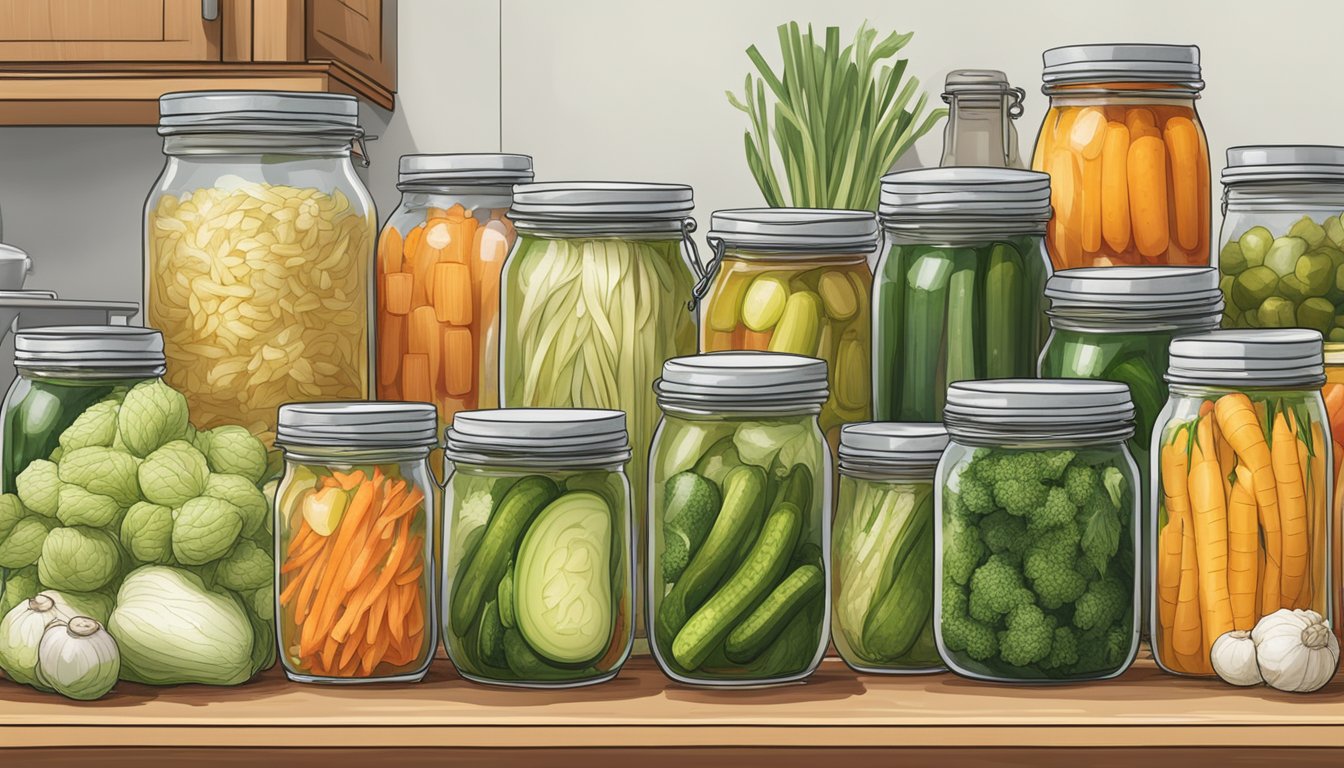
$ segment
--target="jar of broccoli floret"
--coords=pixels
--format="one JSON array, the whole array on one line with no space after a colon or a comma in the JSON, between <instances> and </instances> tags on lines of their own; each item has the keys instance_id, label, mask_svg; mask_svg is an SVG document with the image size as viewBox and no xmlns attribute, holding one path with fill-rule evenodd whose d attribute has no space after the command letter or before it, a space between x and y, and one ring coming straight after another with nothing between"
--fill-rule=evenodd
<instances>
[{"instance_id":1,"label":"jar of broccoli floret","mask_svg":"<svg viewBox=\"0 0 1344 768\"><path fill-rule=\"evenodd\" d=\"M875 423L845 424L840 431L839 460L840 476L832 539L832 619L834 644L845 662L857 671L873 673L917 673L943 670L934 638L934 481L937 463L948 441L945 429L939 424Z\"/></svg>"},{"instance_id":2,"label":"jar of broccoli floret","mask_svg":"<svg viewBox=\"0 0 1344 768\"><path fill-rule=\"evenodd\" d=\"M1005 379L951 384L944 419L950 441L938 466L935 528L937 643L941 658L956 673L970 678L1002 682L1060 682L1117 677L1132 663L1138 648L1138 472L1125 443L1134 433L1134 409L1127 386L1116 382Z\"/></svg>"}]
</instances>

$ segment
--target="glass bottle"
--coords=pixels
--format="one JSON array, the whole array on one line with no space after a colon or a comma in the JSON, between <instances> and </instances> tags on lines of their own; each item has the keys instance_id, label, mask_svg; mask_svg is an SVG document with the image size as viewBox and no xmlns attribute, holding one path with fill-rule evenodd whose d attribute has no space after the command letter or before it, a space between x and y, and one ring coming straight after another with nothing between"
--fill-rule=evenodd
<instances>
[{"instance_id":1,"label":"glass bottle","mask_svg":"<svg viewBox=\"0 0 1344 768\"><path fill-rule=\"evenodd\" d=\"M1014 121L1023 114L1024 89L1010 86L1005 73L998 70L961 69L948 72L942 97L949 109L944 135L944 145L940 166L965 166L1023 168Z\"/></svg>"}]
</instances>

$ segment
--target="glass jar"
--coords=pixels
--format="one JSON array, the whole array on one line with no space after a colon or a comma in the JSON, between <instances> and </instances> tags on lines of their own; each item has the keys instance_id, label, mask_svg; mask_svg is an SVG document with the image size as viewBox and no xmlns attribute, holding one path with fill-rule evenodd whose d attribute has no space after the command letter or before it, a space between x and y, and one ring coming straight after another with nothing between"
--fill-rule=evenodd
<instances>
[{"instance_id":1,"label":"glass jar","mask_svg":"<svg viewBox=\"0 0 1344 768\"><path fill-rule=\"evenodd\" d=\"M447 435L446 506L443 631L446 647L458 671L470 681L529 687L570 687L599 683L616 677L633 645L634 575L630 487L623 468L631 456L624 414L618 411L573 409L504 409L458 412Z\"/></svg>"},{"instance_id":2,"label":"glass jar","mask_svg":"<svg viewBox=\"0 0 1344 768\"><path fill-rule=\"evenodd\" d=\"M1344 463L1344 447L1340 441L1344 439L1344 344L1327 342L1324 346L1324 361L1326 381L1322 391L1327 418L1330 424L1333 481L1332 485L1333 499L1331 518L1332 533L1330 541L1332 584L1331 591L1335 613L1339 614L1344 608L1344 474L1341 470ZM1344 628L1338 619L1332 624L1337 637L1344 639Z\"/></svg>"},{"instance_id":3,"label":"glass jar","mask_svg":"<svg viewBox=\"0 0 1344 768\"><path fill-rule=\"evenodd\" d=\"M1330 619L1329 578L1332 439L1320 390L1324 380L1321 337L1316 331L1294 330L1226 330L1182 337L1172 341L1167 379L1172 393L1155 426L1151 461L1154 478L1148 566L1155 589L1149 620L1154 657L1163 670L1180 675L1212 676L1209 654L1213 642L1228 630L1251 630L1260 618L1282 608L1315 610Z\"/></svg>"},{"instance_id":4,"label":"glass jar","mask_svg":"<svg viewBox=\"0 0 1344 768\"><path fill-rule=\"evenodd\" d=\"M948 441L943 425L884 423L846 424L841 431L839 454L840 479L831 546L832 580L832 635L837 651L851 668L864 673L920 673L944 670L935 642L934 615L934 481L938 461Z\"/></svg>"},{"instance_id":5,"label":"glass jar","mask_svg":"<svg viewBox=\"0 0 1344 768\"><path fill-rule=\"evenodd\" d=\"M1344 342L1344 283L1339 280L1344 271L1344 147L1312 146L1246 146L1227 149L1228 163L1222 174L1224 217L1220 237L1222 244L1219 262L1227 302L1224 328L1298 327L1318 330L1330 342Z\"/></svg>"},{"instance_id":6,"label":"glass jar","mask_svg":"<svg viewBox=\"0 0 1344 768\"><path fill-rule=\"evenodd\" d=\"M37 459L59 459L60 437L87 409L104 400L120 400L129 388L142 381L157 379L164 374L163 336L155 329L121 326L63 326L21 330L16 334L14 363L17 374L5 398L3 409L3 493L16 492L15 477Z\"/></svg>"},{"instance_id":7,"label":"glass jar","mask_svg":"<svg viewBox=\"0 0 1344 768\"><path fill-rule=\"evenodd\" d=\"M1201 266L1210 265L1210 181L1208 144L1194 103L1203 87L1197 46L1144 44L1140 45L1075 45L1044 51L1043 91L1051 100L1033 154L1032 168L1051 174L1053 215L1047 246L1055 269L1130 265Z\"/></svg>"},{"instance_id":8,"label":"glass jar","mask_svg":"<svg viewBox=\"0 0 1344 768\"><path fill-rule=\"evenodd\" d=\"M715 252L706 276L696 288L706 306L701 327L701 352L754 350L803 355L828 361L830 398L823 407L819 420L833 448L837 446L841 423L867 420L871 414L870 367L870 296L873 276L867 260L877 246L877 221L871 212L810 209L740 209L714 212L707 240Z\"/></svg>"},{"instance_id":9,"label":"glass jar","mask_svg":"<svg viewBox=\"0 0 1344 768\"><path fill-rule=\"evenodd\" d=\"M1049 269L1042 242L1050 212L1048 176L1024 170L963 167L912 170L890 174L882 179L881 222L886 234L884 248L875 272L873 383L875 419L886 421L931 422L941 420L946 385L961 380L1034 376L1046 326L1042 296Z\"/></svg>"},{"instance_id":10,"label":"glass jar","mask_svg":"<svg viewBox=\"0 0 1344 768\"><path fill-rule=\"evenodd\" d=\"M377 262L377 391L379 399L433 402L445 426L457 411L496 407L498 403L499 284L501 268L517 234L507 216L513 185L533 179L531 158L524 155L494 154L403 155L398 184L402 199L380 232Z\"/></svg>"},{"instance_id":11,"label":"glass jar","mask_svg":"<svg viewBox=\"0 0 1344 768\"><path fill-rule=\"evenodd\" d=\"M284 402L365 398L369 392L371 275L376 222L373 202L350 162L351 142L362 138L354 97L310 93L206 92L171 93L160 98L160 134L164 136L165 167L148 196L145 215L146 316L149 324L164 331L168 383L186 396L198 428L240 423L269 445L273 440L277 408Z\"/></svg>"},{"instance_id":12,"label":"glass jar","mask_svg":"<svg viewBox=\"0 0 1344 768\"><path fill-rule=\"evenodd\" d=\"M949 105L940 166L965 166L1023 168L1019 153L1018 136L1013 122L1023 114L1024 90L1009 85L1005 72L978 68L953 70L947 75L942 99Z\"/></svg>"},{"instance_id":13,"label":"glass jar","mask_svg":"<svg viewBox=\"0 0 1344 768\"><path fill-rule=\"evenodd\" d=\"M429 403L347 402L288 404L280 408L276 444L284 450L284 474L277 489L275 511L276 615L282 665L291 681L324 683L413 682L423 679L436 648L434 560L432 554L434 493L437 489L429 470L427 458L437 439L437 416Z\"/></svg>"},{"instance_id":14,"label":"glass jar","mask_svg":"<svg viewBox=\"0 0 1344 768\"><path fill-rule=\"evenodd\" d=\"M652 653L665 674L678 682L714 686L760 685L801 680L816 670L826 646L829 621L828 573L832 466L817 416L828 395L825 361L800 356L763 352L721 352L668 360L655 387L663 414L650 454L650 534L647 552L648 632Z\"/></svg>"},{"instance_id":15,"label":"glass jar","mask_svg":"<svg viewBox=\"0 0 1344 768\"><path fill-rule=\"evenodd\" d=\"M1125 444L1133 433L1134 410L1127 387L1116 382L1037 380L964 381L949 386L945 423L951 440L938 466L935 537L937 641L941 658L956 673L970 678L1003 682L1064 682L1107 679L1120 675L1135 659L1139 643L1138 472Z\"/></svg>"}]
</instances>

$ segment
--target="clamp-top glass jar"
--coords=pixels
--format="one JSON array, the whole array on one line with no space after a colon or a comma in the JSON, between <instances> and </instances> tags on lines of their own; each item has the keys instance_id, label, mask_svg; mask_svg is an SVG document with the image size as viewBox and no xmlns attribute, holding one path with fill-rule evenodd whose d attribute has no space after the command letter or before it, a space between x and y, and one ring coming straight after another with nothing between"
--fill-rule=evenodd
<instances>
[{"instance_id":1,"label":"clamp-top glass jar","mask_svg":"<svg viewBox=\"0 0 1344 768\"><path fill-rule=\"evenodd\" d=\"M816 357L828 361L830 398L822 409L820 423L834 448L841 423L866 420L871 412L870 375L871 294L872 274L867 261L877 245L877 219L869 211L786 209L726 209L714 212L707 240L715 252L706 277L697 287L705 306L701 337L701 352L756 350Z\"/></svg>"},{"instance_id":2,"label":"clamp-top glass jar","mask_svg":"<svg viewBox=\"0 0 1344 768\"><path fill-rule=\"evenodd\" d=\"M945 130L941 166L965 166L1023 168L1019 153L1018 136L1013 122L1023 114L1024 90L1009 85L1005 72L997 70L977 69L959 69L948 73L942 98L949 106Z\"/></svg>"},{"instance_id":3,"label":"clamp-top glass jar","mask_svg":"<svg viewBox=\"0 0 1344 768\"><path fill-rule=\"evenodd\" d=\"M1197 46L1144 44L1140 45L1073 45L1044 51L1043 92L1051 98L1033 154L1032 168L1051 174L1053 215L1048 243L1051 260L1056 269L1130 265L1210 265L1210 194L1209 149L1194 103L1203 87Z\"/></svg>"},{"instance_id":4,"label":"clamp-top glass jar","mask_svg":"<svg viewBox=\"0 0 1344 768\"><path fill-rule=\"evenodd\" d=\"M361 140L357 100L348 96L305 93L207 91L167 94L160 99L160 129L167 161L147 200L145 214L146 317L149 324L164 331L168 383L186 395L198 428L240 423L268 444L273 440L277 407L286 402L363 398L369 393L371 274L376 223L373 202L351 163L351 142Z\"/></svg>"},{"instance_id":5,"label":"clamp-top glass jar","mask_svg":"<svg viewBox=\"0 0 1344 768\"><path fill-rule=\"evenodd\" d=\"M631 456L624 413L609 410L532 408L458 412L447 434L446 507L443 631L447 651L461 675L476 682L529 687L569 687L599 683L614 678L630 653L634 635L634 571L630 487L623 468Z\"/></svg>"},{"instance_id":6,"label":"clamp-top glass jar","mask_svg":"<svg viewBox=\"0 0 1344 768\"><path fill-rule=\"evenodd\" d=\"M1050 212L1050 180L1045 174L1012 169L958 167L914 170L890 174L882 179L880 217L885 233L884 251L877 265L874 292L874 348L873 383L875 419L886 421L932 422L940 420L947 384L962 380L1033 376L1046 334L1042 295L1049 269L1042 242Z\"/></svg>"}]
</instances>

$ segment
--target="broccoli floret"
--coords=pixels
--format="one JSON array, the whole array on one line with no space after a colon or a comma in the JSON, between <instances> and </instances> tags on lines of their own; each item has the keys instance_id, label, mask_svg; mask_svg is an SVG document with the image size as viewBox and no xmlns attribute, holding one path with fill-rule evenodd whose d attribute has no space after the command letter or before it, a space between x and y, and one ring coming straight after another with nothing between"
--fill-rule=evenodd
<instances>
[{"instance_id":1,"label":"broccoli floret","mask_svg":"<svg viewBox=\"0 0 1344 768\"><path fill-rule=\"evenodd\" d=\"M1029 510L1026 516L1029 524L1033 532L1039 532L1074 521L1078 508L1071 502L1068 492L1062 488L1055 487L1049 489L1044 503Z\"/></svg>"},{"instance_id":2,"label":"broccoli floret","mask_svg":"<svg viewBox=\"0 0 1344 768\"><path fill-rule=\"evenodd\" d=\"M1070 666L1077 663L1079 657L1077 636L1071 627L1057 627L1055 630L1050 652L1040 663L1041 667L1047 670L1057 669Z\"/></svg>"},{"instance_id":3,"label":"broccoli floret","mask_svg":"<svg viewBox=\"0 0 1344 768\"><path fill-rule=\"evenodd\" d=\"M945 583L943 587L941 624L943 641L949 651L964 652L972 658L979 661L987 660L998 653L998 643L993 629L987 625L971 618L967 613L968 602L965 591L961 587Z\"/></svg>"},{"instance_id":4,"label":"broccoli floret","mask_svg":"<svg viewBox=\"0 0 1344 768\"><path fill-rule=\"evenodd\" d=\"M1006 478L996 482L993 487L994 500L998 505L1011 514L1024 518L1035 508L1044 504L1049 488L1033 480Z\"/></svg>"},{"instance_id":5,"label":"broccoli floret","mask_svg":"<svg viewBox=\"0 0 1344 768\"><path fill-rule=\"evenodd\" d=\"M1028 554L1035 552L1043 552L1053 560L1065 563L1071 563L1079 557L1079 549L1081 534L1076 523L1071 521L1038 534L1028 533L1029 541Z\"/></svg>"},{"instance_id":6,"label":"broccoli floret","mask_svg":"<svg viewBox=\"0 0 1344 768\"><path fill-rule=\"evenodd\" d=\"M1017 565L1003 554L994 554L971 576L968 606L971 617L982 622L995 622L1002 616L1020 605L1033 603L1033 595L1024 585L1022 574Z\"/></svg>"},{"instance_id":7,"label":"broccoli floret","mask_svg":"<svg viewBox=\"0 0 1344 768\"><path fill-rule=\"evenodd\" d=\"M1075 506L1081 506L1091 500L1100 487L1096 470L1088 465L1074 464L1067 468L1063 477L1064 487Z\"/></svg>"},{"instance_id":8,"label":"broccoli floret","mask_svg":"<svg viewBox=\"0 0 1344 768\"><path fill-rule=\"evenodd\" d=\"M992 484L997 478L998 465L1002 458L1000 454L990 449L978 449L963 471L961 477L975 479L987 484Z\"/></svg>"},{"instance_id":9,"label":"broccoli floret","mask_svg":"<svg viewBox=\"0 0 1344 768\"><path fill-rule=\"evenodd\" d=\"M1039 483L1058 482L1076 454L1072 451L1022 451L1006 454L999 462L995 472L995 480L1019 480Z\"/></svg>"},{"instance_id":10,"label":"broccoli floret","mask_svg":"<svg viewBox=\"0 0 1344 768\"><path fill-rule=\"evenodd\" d=\"M955 583L963 586L968 583L976 567L984 560L988 553L980 535L978 528L963 516L954 512L949 518L948 524L944 532L943 562L945 575Z\"/></svg>"},{"instance_id":11,"label":"broccoli floret","mask_svg":"<svg viewBox=\"0 0 1344 768\"><path fill-rule=\"evenodd\" d=\"M1088 582L1073 566L1073 560L1061 560L1051 557L1046 550L1031 550L1024 561L1024 571L1043 607L1053 610L1079 599L1085 592Z\"/></svg>"},{"instance_id":12,"label":"broccoli floret","mask_svg":"<svg viewBox=\"0 0 1344 768\"><path fill-rule=\"evenodd\" d=\"M1075 602L1074 625L1079 628L1085 630L1096 628L1105 629L1110 627L1132 611L1132 596L1130 587L1114 577L1107 577L1090 583L1084 593Z\"/></svg>"},{"instance_id":13,"label":"broccoli floret","mask_svg":"<svg viewBox=\"0 0 1344 768\"><path fill-rule=\"evenodd\" d=\"M982 518L979 524L983 540L992 553L1012 552L1021 554L1030 542L1027 533L1027 525L1023 518L1013 516L1005 511L996 511Z\"/></svg>"},{"instance_id":14,"label":"broccoli floret","mask_svg":"<svg viewBox=\"0 0 1344 768\"><path fill-rule=\"evenodd\" d=\"M1078 660L1072 669L1076 672L1089 673L1109 668L1115 668L1125 661L1133 643L1132 628L1130 622L1126 621L1108 629L1095 628L1077 634L1077 648Z\"/></svg>"},{"instance_id":15,"label":"broccoli floret","mask_svg":"<svg viewBox=\"0 0 1344 768\"><path fill-rule=\"evenodd\" d=\"M964 474L959 479L959 496L967 511L976 515L983 515L994 511L995 507L994 498L990 489L990 485L974 477L969 477Z\"/></svg>"},{"instance_id":16,"label":"broccoli floret","mask_svg":"<svg viewBox=\"0 0 1344 768\"><path fill-rule=\"evenodd\" d=\"M1017 666L1028 666L1046 658L1051 653L1055 626L1038 607L1032 604L1024 604L1016 607L1008 614L1006 621L1007 630L998 634L998 640L1000 656L1004 662Z\"/></svg>"}]
</instances>

